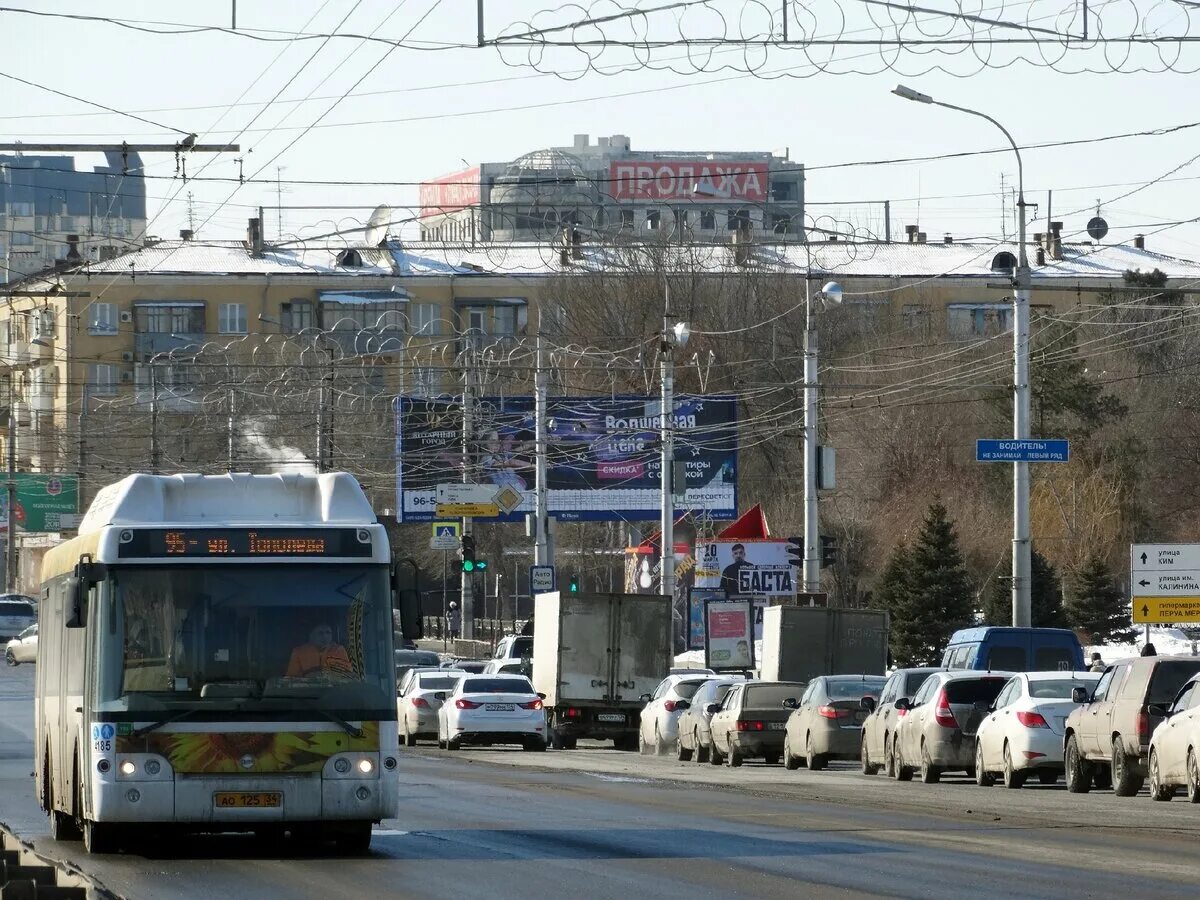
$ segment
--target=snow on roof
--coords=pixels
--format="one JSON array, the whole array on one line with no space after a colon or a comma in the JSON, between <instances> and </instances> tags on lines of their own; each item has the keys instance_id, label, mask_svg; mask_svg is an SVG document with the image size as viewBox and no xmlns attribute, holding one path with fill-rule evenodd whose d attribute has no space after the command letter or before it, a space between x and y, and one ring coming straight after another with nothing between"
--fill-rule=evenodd
<instances>
[{"instance_id":1,"label":"snow on roof","mask_svg":"<svg viewBox=\"0 0 1200 900\"><path fill-rule=\"evenodd\" d=\"M383 248L356 248L364 264L360 267L338 266L337 259L346 246L267 248L261 257L253 257L243 242L161 242L103 262L87 264L87 272L98 274L200 274L437 277L523 276L542 277L624 270L639 251L637 245L619 246L584 244L578 248L581 257L563 265L558 245L506 242L463 244L390 242ZM717 273L804 274L811 258L812 270L842 277L1003 278L1008 272L991 268L996 255L1005 252L1016 254L1015 244L1003 242L907 243L854 243L840 242L752 244L749 265L738 266L730 244L668 246L652 245L655 256L671 267ZM1080 279L1119 280L1129 270L1151 271L1157 268L1174 280L1200 280L1200 263L1125 245L1063 244L1063 260L1047 259L1044 265L1032 265L1034 280Z\"/></svg>"}]
</instances>

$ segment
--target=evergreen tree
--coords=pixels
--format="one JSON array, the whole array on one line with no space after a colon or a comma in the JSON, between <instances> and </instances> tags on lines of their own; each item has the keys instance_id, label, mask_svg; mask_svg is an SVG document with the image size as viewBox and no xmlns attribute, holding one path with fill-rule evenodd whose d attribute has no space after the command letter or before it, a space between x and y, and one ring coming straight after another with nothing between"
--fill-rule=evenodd
<instances>
[{"instance_id":1,"label":"evergreen tree","mask_svg":"<svg viewBox=\"0 0 1200 900\"><path fill-rule=\"evenodd\" d=\"M1129 641L1132 637L1129 609L1124 593L1119 587L1104 558L1099 553L1092 553L1076 573L1072 581L1070 595L1064 606L1064 612L1071 626L1089 634L1093 643Z\"/></svg>"},{"instance_id":2,"label":"evergreen tree","mask_svg":"<svg viewBox=\"0 0 1200 900\"><path fill-rule=\"evenodd\" d=\"M1061 580L1055 567L1035 549L1031 553L1031 623L1033 627L1067 627L1067 620L1063 612ZM1011 586L1011 553L1006 556L1005 567L1002 574L993 581L992 586L984 599L982 613L985 624L1002 626L1011 625L1012 619Z\"/></svg>"},{"instance_id":3,"label":"evergreen tree","mask_svg":"<svg viewBox=\"0 0 1200 900\"><path fill-rule=\"evenodd\" d=\"M880 605L891 613L891 646L894 662L902 667L937 664L952 632L971 623L974 605L971 586L953 525L940 501L930 506L916 540L911 548L902 545L894 550L883 573L877 596Z\"/></svg>"}]
</instances>

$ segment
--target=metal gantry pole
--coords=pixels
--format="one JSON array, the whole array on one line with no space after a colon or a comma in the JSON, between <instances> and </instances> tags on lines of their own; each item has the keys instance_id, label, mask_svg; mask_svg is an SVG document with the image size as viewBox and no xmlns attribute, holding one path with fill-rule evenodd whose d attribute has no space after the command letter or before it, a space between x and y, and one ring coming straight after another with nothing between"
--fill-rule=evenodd
<instances>
[{"instance_id":1,"label":"metal gantry pole","mask_svg":"<svg viewBox=\"0 0 1200 900\"><path fill-rule=\"evenodd\" d=\"M461 453L462 483L466 484L471 483L472 469L472 458L471 443L473 439L474 367L473 351L469 347L467 355L467 364L464 381L462 408L462 442ZM474 639L474 601L473 582L475 577L473 572L462 572L460 593L461 637L466 640ZM464 538L472 534L472 519L464 516L461 521L461 534Z\"/></svg>"},{"instance_id":2,"label":"metal gantry pole","mask_svg":"<svg viewBox=\"0 0 1200 900\"><path fill-rule=\"evenodd\" d=\"M665 307L662 336L660 432L661 452L661 575L660 582L662 595L674 597L674 548L673 527L674 513L672 479L674 465L673 390L673 350L670 338L673 322L669 307L669 284L665 292Z\"/></svg>"},{"instance_id":3,"label":"metal gantry pole","mask_svg":"<svg viewBox=\"0 0 1200 900\"><path fill-rule=\"evenodd\" d=\"M804 380L803 480L804 524L804 544L803 579L805 592L815 592L820 590L820 559L819 514L816 478L818 432L818 384L817 334L811 287L811 257L806 274L804 352L803 376Z\"/></svg>"},{"instance_id":4,"label":"metal gantry pole","mask_svg":"<svg viewBox=\"0 0 1200 900\"><path fill-rule=\"evenodd\" d=\"M15 414L15 400L14 385L15 373L10 367L8 389L8 424L7 447L6 517L5 576L6 592L11 593L16 592L16 514L16 442L17 420Z\"/></svg>"},{"instance_id":5,"label":"metal gantry pole","mask_svg":"<svg viewBox=\"0 0 1200 900\"><path fill-rule=\"evenodd\" d=\"M554 554L548 523L547 439L548 415L548 374L544 366L542 337L539 333L536 338L535 407L535 535L534 564L538 566L553 565Z\"/></svg>"},{"instance_id":6,"label":"metal gantry pole","mask_svg":"<svg viewBox=\"0 0 1200 900\"><path fill-rule=\"evenodd\" d=\"M1026 248L1026 205L1023 190L1023 175L1019 152L1013 142L1013 150L1017 153L1019 186L1018 191L1018 265L1015 278L1013 335L1014 341L1014 439L1027 441L1030 437L1030 382L1029 369L1030 347L1030 285L1031 277ZM1016 627L1030 627L1032 618L1031 601L1031 564L1030 471L1028 462L1014 462L1014 505L1012 559L1012 622Z\"/></svg>"}]
</instances>

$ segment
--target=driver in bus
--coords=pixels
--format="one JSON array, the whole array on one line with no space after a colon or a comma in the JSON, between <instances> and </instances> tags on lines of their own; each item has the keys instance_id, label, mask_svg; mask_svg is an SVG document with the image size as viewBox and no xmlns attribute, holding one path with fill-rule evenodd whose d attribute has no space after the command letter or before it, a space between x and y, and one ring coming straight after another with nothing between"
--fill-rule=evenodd
<instances>
[{"instance_id":1,"label":"driver in bus","mask_svg":"<svg viewBox=\"0 0 1200 900\"><path fill-rule=\"evenodd\" d=\"M303 677L325 675L333 675L347 677L353 674L352 668L346 649L333 641L333 630L329 623L317 623L310 633L308 643L296 647L292 652L286 673L286 677Z\"/></svg>"}]
</instances>

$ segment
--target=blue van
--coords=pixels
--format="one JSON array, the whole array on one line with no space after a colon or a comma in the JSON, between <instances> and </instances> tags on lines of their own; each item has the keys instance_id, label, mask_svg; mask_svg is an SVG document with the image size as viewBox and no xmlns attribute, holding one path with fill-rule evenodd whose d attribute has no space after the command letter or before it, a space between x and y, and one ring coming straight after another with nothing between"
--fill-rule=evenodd
<instances>
[{"instance_id":1,"label":"blue van","mask_svg":"<svg viewBox=\"0 0 1200 900\"><path fill-rule=\"evenodd\" d=\"M976 627L956 631L951 637L943 656L942 667L948 669L963 669L1017 672L1038 671L1085 671L1083 649L1075 633L1069 629L1046 628Z\"/></svg>"}]
</instances>

